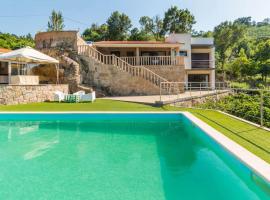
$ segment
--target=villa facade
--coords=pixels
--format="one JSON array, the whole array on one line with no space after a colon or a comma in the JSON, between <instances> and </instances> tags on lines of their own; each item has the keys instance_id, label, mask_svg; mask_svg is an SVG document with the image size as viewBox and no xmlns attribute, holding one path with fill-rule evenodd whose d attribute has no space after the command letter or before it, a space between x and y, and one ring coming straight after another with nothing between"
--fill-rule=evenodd
<instances>
[{"instance_id":1,"label":"villa facade","mask_svg":"<svg viewBox=\"0 0 270 200\"><path fill-rule=\"evenodd\" d=\"M213 38L194 38L189 34L170 34L164 42L134 41L106 41L96 42L91 45L104 55L114 55L121 58L123 60L133 66L143 66L151 70L170 81L189 83L193 88L201 84L199 83L204 83L210 87L215 87L215 51ZM180 74L176 73L172 68L177 69L182 72Z\"/></svg>"},{"instance_id":2,"label":"villa facade","mask_svg":"<svg viewBox=\"0 0 270 200\"><path fill-rule=\"evenodd\" d=\"M64 53L64 57L69 57L63 62L60 61L60 66L67 71L70 66L78 66L76 69L76 80L80 80L80 84L95 88L97 90L105 91L105 94L114 96L123 95L156 95L162 92L171 92L171 85L174 89L174 93L184 92L186 88L197 89L201 87L215 88L215 51L213 38L194 38L189 34L171 34L163 41L102 41L90 43L83 40L77 31L60 31L58 32L50 32L38 33L35 38L36 48L44 52L49 53L55 51L62 52L65 46L69 53ZM175 83L177 83L177 87L175 90Z\"/></svg>"}]
</instances>

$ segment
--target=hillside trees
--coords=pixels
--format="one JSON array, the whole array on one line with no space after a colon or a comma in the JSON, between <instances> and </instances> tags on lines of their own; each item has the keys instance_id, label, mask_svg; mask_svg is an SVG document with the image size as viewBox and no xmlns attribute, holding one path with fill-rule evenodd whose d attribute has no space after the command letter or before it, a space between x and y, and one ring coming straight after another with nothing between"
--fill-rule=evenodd
<instances>
[{"instance_id":1,"label":"hillside trees","mask_svg":"<svg viewBox=\"0 0 270 200\"><path fill-rule=\"evenodd\" d=\"M148 16L142 16L139 20L140 27L133 27L130 18L125 13L121 13L118 11L113 12L106 22L100 26L96 24L93 24L83 32L83 36L86 40L90 41L109 40L153 40L160 41L164 40L165 34L172 33L187 33L191 31L193 26L195 23L195 17L191 14L189 10L185 9L180 9L176 6L172 6L172 7L168 9L163 18L159 16L150 17Z\"/></svg>"},{"instance_id":2,"label":"hillside trees","mask_svg":"<svg viewBox=\"0 0 270 200\"><path fill-rule=\"evenodd\" d=\"M25 36L18 36L13 34L5 33L0 33L0 47L3 48L12 49L16 49L21 48L27 46L34 47L34 41L31 35L29 34Z\"/></svg>"}]
</instances>

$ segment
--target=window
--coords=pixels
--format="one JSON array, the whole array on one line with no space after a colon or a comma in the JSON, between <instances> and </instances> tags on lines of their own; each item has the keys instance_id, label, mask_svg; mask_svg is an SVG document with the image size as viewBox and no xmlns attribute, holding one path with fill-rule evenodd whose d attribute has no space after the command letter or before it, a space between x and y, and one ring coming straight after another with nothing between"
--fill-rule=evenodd
<instances>
[{"instance_id":1,"label":"window","mask_svg":"<svg viewBox=\"0 0 270 200\"><path fill-rule=\"evenodd\" d=\"M188 56L187 51L179 51L179 55L182 56L186 56L184 57Z\"/></svg>"},{"instance_id":2,"label":"window","mask_svg":"<svg viewBox=\"0 0 270 200\"><path fill-rule=\"evenodd\" d=\"M127 57L134 57L135 53L134 55L134 52L132 52L128 51L127 53Z\"/></svg>"},{"instance_id":3,"label":"window","mask_svg":"<svg viewBox=\"0 0 270 200\"><path fill-rule=\"evenodd\" d=\"M111 51L111 55L116 55L114 56L120 57L120 51Z\"/></svg>"}]
</instances>

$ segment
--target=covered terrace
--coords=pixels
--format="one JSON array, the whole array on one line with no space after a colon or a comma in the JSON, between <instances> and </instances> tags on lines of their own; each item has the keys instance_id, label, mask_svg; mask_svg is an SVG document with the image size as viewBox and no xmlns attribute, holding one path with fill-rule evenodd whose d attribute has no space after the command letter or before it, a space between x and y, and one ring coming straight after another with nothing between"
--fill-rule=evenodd
<instances>
[{"instance_id":1,"label":"covered terrace","mask_svg":"<svg viewBox=\"0 0 270 200\"><path fill-rule=\"evenodd\" d=\"M130 64L134 66L145 65L184 65L184 58L177 55L180 50L181 43L172 43L153 41L102 41L93 43L93 47L102 53L106 55L111 55L113 54L121 58Z\"/></svg>"}]
</instances>

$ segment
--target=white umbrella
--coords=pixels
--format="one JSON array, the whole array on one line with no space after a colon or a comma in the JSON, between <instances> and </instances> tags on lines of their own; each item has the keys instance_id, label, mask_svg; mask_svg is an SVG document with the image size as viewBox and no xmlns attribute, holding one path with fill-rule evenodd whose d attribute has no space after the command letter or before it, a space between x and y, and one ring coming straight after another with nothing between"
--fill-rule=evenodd
<instances>
[{"instance_id":1,"label":"white umbrella","mask_svg":"<svg viewBox=\"0 0 270 200\"><path fill-rule=\"evenodd\" d=\"M30 47L26 47L24 48L23 48L6 53L0 55L0 61L13 62L23 63L30 64L54 64L56 65L57 75L57 82L58 84L59 71L58 73L59 66L58 68L59 61L49 56L34 49Z\"/></svg>"},{"instance_id":2,"label":"white umbrella","mask_svg":"<svg viewBox=\"0 0 270 200\"><path fill-rule=\"evenodd\" d=\"M53 58L34 49L30 47L27 47L23 48L6 53L0 55L0 60L12 62L18 62L42 64L58 64L59 62L59 61Z\"/></svg>"}]
</instances>

